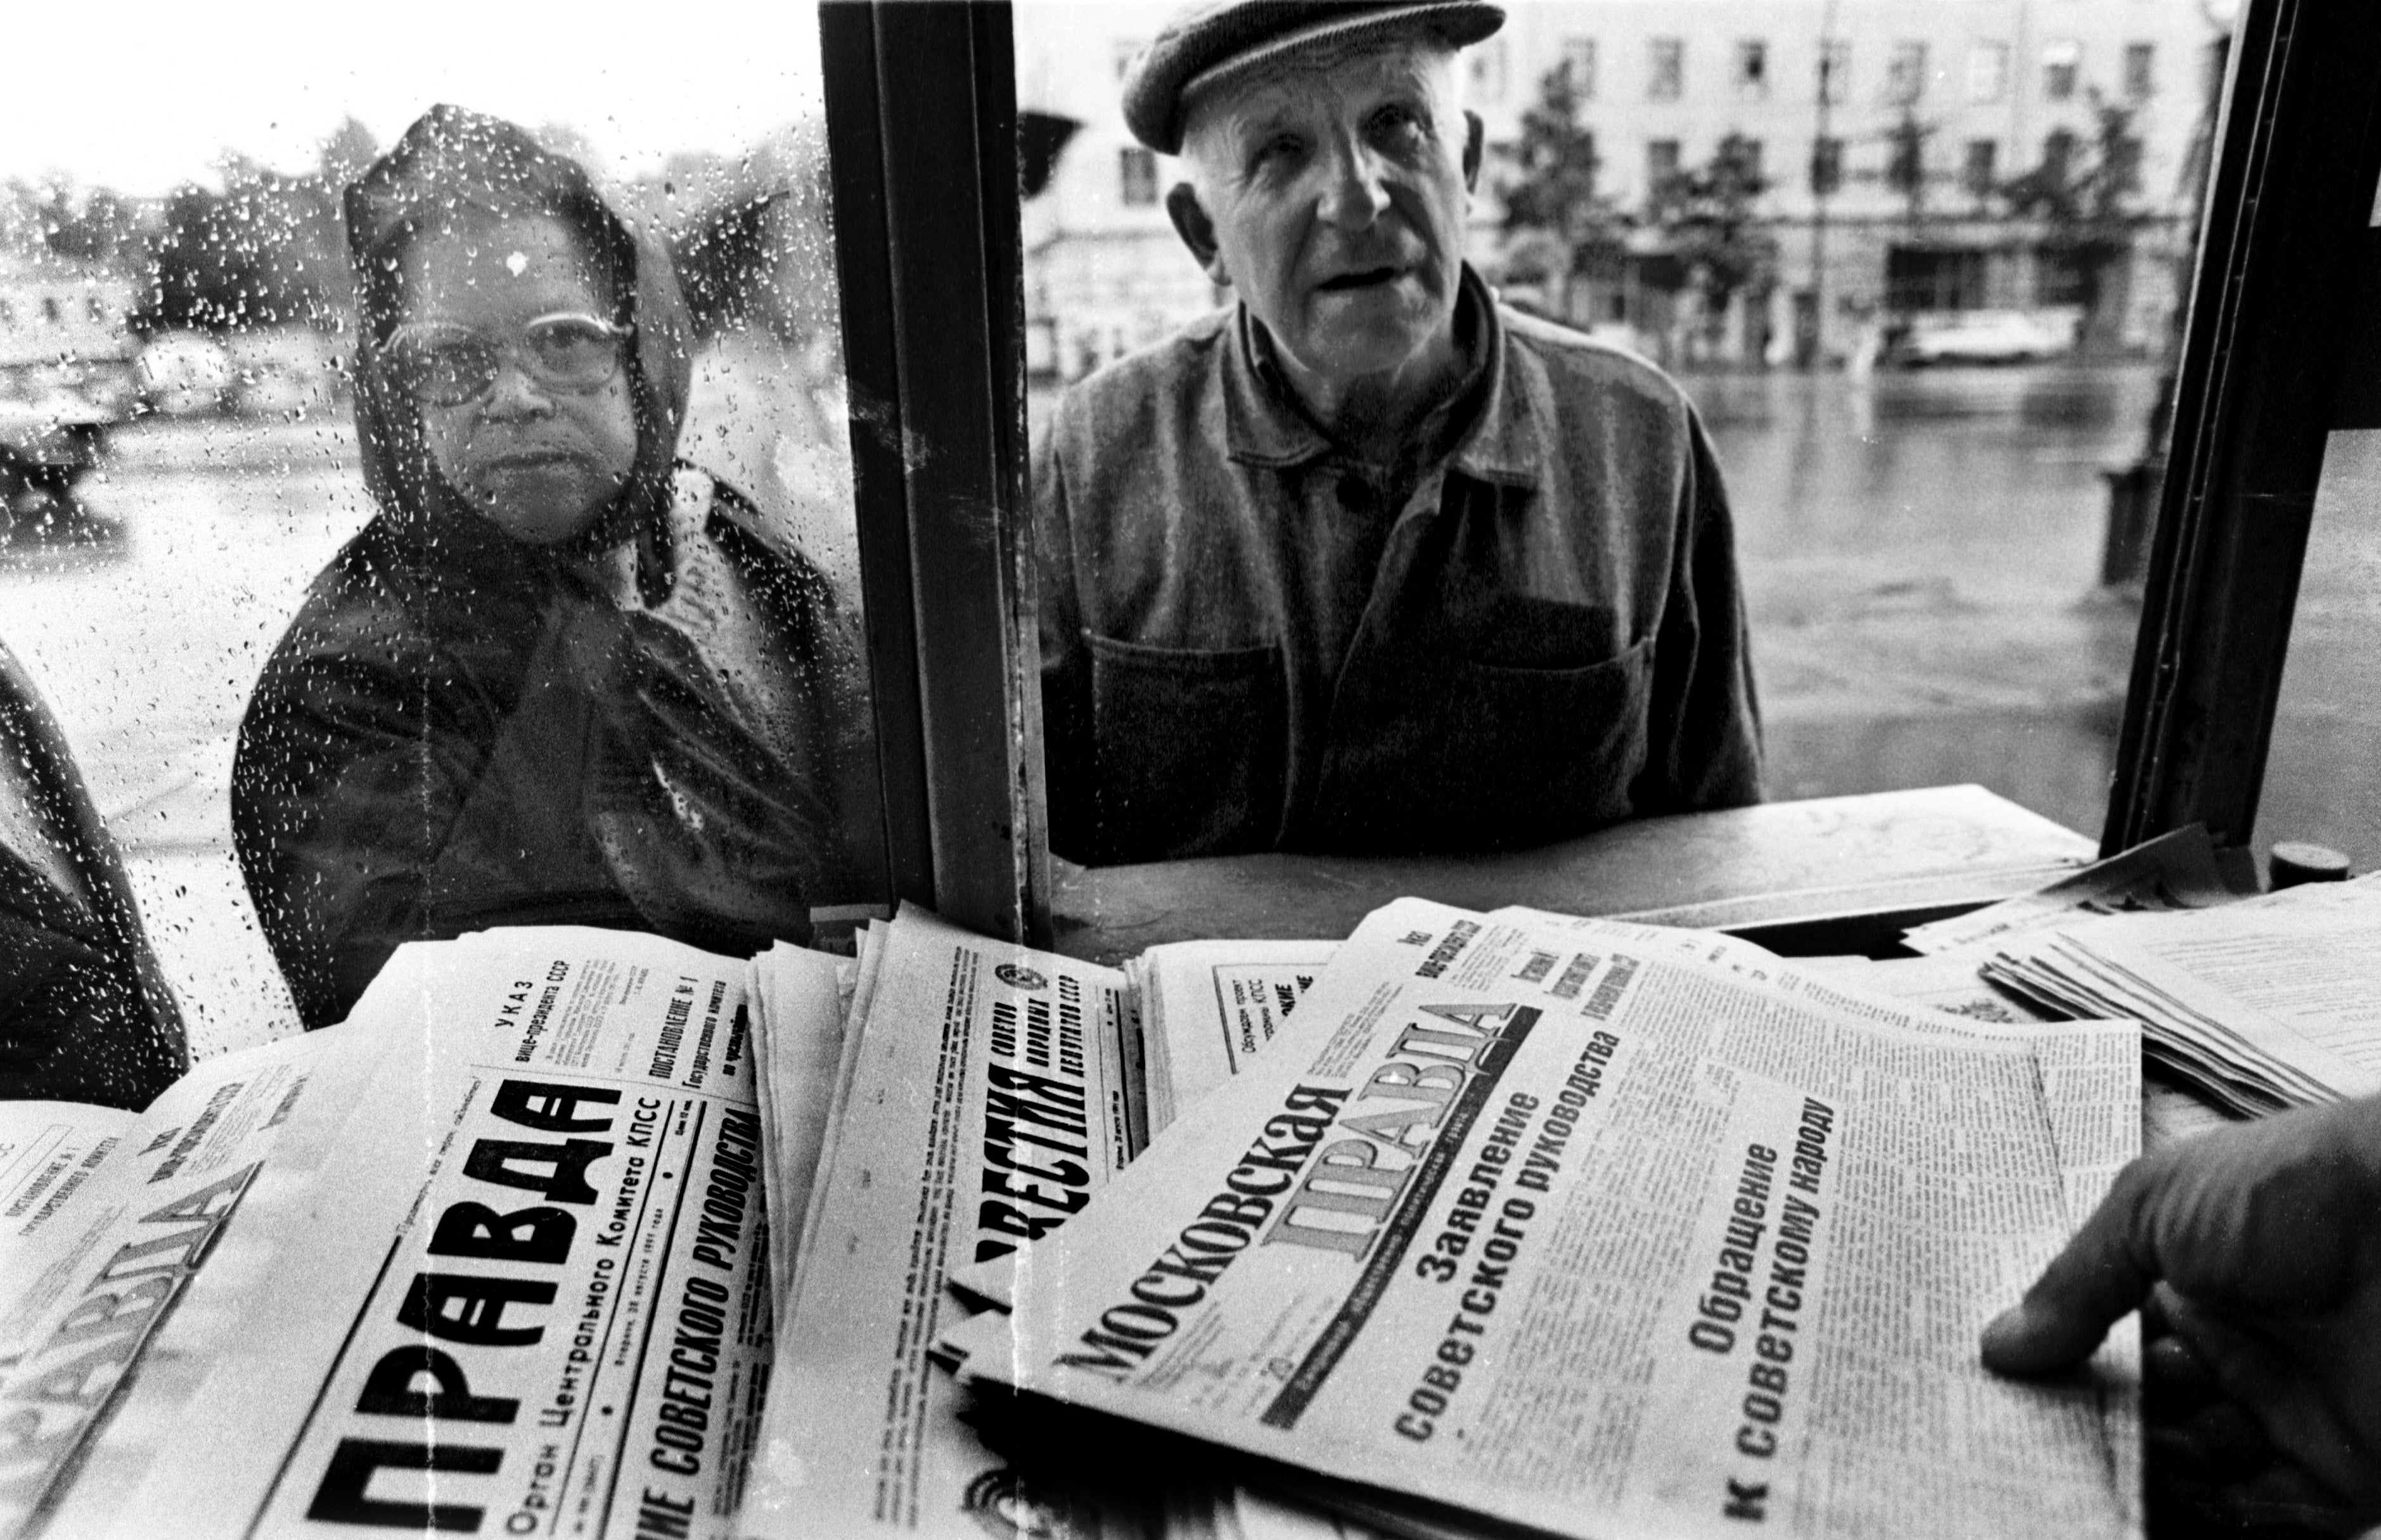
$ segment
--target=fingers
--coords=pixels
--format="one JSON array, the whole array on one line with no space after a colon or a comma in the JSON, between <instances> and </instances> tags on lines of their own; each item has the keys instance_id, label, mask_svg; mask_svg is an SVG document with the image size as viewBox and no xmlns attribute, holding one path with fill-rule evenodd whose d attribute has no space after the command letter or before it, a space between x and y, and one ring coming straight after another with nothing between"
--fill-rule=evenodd
<instances>
[{"instance_id":1,"label":"fingers","mask_svg":"<svg viewBox=\"0 0 2381 1540\"><path fill-rule=\"evenodd\" d=\"M2171 1335L2152 1338L2145 1330L2148 1307L2144 1306L2144 1342L2143 1351L2143 1379L2145 1391L2157 1397L2161 1404L2178 1412L2192 1411L2224 1399L2222 1392L2183 1339Z\"/></svg>"},{"instance_id":2,"label":"fingers","mask_svg":"<svg viewBox=\"0 0 2381 1540\"><path fill-rule=\"evenodd\" d=\"M2160 1190L2154 1167L2137 1163L2122 1173L2100 1205L2016 1306L1988 1324L1982 1338L1984 1365L1997 1373L2023 1375L2047 1373L2081 1363L2099 1345L2109 1326L2139 1306L2159 1272L2153 1242L2153 1208Z\"/></svg>"},{"instance_id":3,"label":"fingers","mask_svg":"<svg viewBox=\"0 0 2381 1540\"><path fill-rule=\"evenodd\" d=\"M2339 1496L2361 1502L2381 1501L2381 1473L2375 1469L2377 1451L2365 1448L2334 1409L2325 1386L2304 1368L2255 1335L2185 1297L2167 1293L2165 1302L2168 1318L2222 1390L2253 1414L2272 1443Z\"/></svg>"}]
</instances>

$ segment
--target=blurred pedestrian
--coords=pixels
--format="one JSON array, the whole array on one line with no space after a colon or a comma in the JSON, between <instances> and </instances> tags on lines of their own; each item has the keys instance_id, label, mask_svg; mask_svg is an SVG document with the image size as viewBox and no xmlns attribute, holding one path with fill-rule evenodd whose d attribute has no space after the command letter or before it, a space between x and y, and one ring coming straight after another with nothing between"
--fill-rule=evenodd
<instances>
[{"instance_id":1,"label":"blurred pedestrian","mask_svg":"<svg viewBox=\"0 0 2381 1540\"><path fill-rule=\"evenodd\" d=\"M0 1098L92 1102L139 1111L188 1069L189 1055L180 1014L151 952L117 849L92 804L63 735L28 675L0 644Z\"/></svg>"}]
</instances>

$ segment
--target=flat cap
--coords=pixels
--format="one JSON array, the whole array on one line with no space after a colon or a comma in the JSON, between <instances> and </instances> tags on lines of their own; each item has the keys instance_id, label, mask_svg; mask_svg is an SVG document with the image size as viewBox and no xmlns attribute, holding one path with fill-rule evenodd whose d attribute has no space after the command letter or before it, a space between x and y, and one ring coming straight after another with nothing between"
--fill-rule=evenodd
<instances>
[{"instance_id":1,"label":"flat cap","mask_svg":"<svg viewBox=\"0 0 2381 1540\"><path fill-rule=\"evenodd\" d=\"M1190 90L1218 76L1325 41L1347 42L1365 36L1415 31L1435 32L1452 47L1467 46L1497 31L1506 18L1501 6L1474 0L1357 0L1353 3L1327 3L1324 0L1203 0L1179 11L1129 67L1123 89L1123 110L1128 128L1142 144L1167 154L1180 153L1184 99Z\"/></svg>"}]
</instances>

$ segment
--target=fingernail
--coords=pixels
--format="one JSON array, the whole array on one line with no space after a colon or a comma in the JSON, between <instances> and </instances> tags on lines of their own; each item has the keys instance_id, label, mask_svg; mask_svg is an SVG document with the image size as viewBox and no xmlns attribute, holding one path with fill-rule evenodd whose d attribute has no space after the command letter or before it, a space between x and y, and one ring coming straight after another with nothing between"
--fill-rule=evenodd
<instances>
[{"instance_id":1,"label":"fingernail","mask_svg":"<svg viewBox=\"0 0 2381 1540\"><path fill-rule=\"evenodd\" d=\"M1981 1335L1981 1342L1984 1352L1989 1356L2012 1345L2012 1339L2019 1338L2025 1330L2022 1306L2006 1309L1985 1326Z\"/></svg>"}]
</instances>

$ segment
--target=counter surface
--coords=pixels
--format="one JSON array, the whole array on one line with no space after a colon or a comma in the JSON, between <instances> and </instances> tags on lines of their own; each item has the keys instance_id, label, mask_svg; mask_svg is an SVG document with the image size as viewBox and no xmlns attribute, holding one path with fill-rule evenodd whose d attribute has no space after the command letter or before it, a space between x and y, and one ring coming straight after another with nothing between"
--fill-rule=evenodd
<instances>
[{"instance_id":1,"label":"counter surface","mask_svg":"<svg viewBox=\"0 0 2381 1540\"><path fill-rule=\"evenodd\" d=\"M1815 800L1626 823L1561 844L1528 850L1450 857L1361 858L1279 853L1092 869L1061 864L1054 919L1057 951L1113 965L1157 943L1212 937L1338 938L1374 909L1409 894L1483 911L1510 904L1734 931L1787 952L1869 949L1887 944L1901 927L2035 888L2095 858L2096 842L1972 784Z\"/></svg>"}]
</instances>

